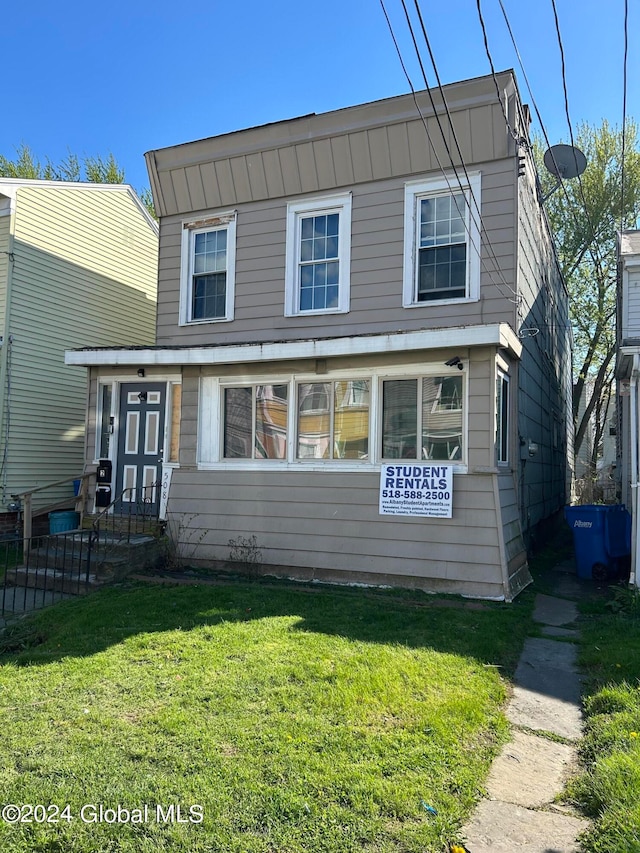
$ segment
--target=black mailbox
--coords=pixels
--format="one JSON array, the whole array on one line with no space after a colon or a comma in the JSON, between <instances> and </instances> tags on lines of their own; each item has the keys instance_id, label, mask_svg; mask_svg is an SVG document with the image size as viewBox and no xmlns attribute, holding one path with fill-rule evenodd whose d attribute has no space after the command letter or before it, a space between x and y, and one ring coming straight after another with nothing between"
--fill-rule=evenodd
<instances>
[{"instance_id":1,"label":"black mailbox","mask_svg":"<svg viewBox=\"0 0 640 853\"><path fill-rule=\"evenodd\" d=\"M105 459L100 459L98 465L96 476L97 484L106 484L110 485L112 481L112 464L111 460Z\"/></svg>"},{"instance_id":2,"label":"black mailbox","mask_svg":"<svg viewBox=\"0 0 640 853\"><path fill-rule=\"evenodd\" d=\"M98 486L96 490L95 501L96 507L108 507L111 502L111 497L112 493L111 486L108 485L104 486Z\"/></svg>"}]
</instances>

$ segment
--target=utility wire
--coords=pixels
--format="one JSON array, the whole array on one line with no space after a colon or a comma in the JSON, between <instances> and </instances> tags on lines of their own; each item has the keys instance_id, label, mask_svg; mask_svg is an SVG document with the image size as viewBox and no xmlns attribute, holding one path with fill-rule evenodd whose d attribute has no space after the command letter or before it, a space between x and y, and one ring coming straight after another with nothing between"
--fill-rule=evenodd
<instances>
[{"instance_id":1,"label":"utility wire","mask_svg":"<svg viewBox=\"0 0 640 853\"><path fill-rule=\"evenodd\" d=\"M622 232L624 228L624 201L625 179L626 127L627 76L628 44L628 0L624 0L624 45L623 68L623 101L622 122L621 171L621 189L620 212L620 231Z\"/></svg>"},{"instance_id":2,"label":"utility wire","mask_svg":"<svg viewBox=\"0 0 640 853\"><path fill-rule=\"evenodd\" d=\"M491 53L489 47L487 33L481 6L481 0L477 0L477 7L478 15L483 35L485 49L490 66L493 79L498 99L505 121L509 133L518 144L522 144L524 140L520 139L511 126L508 117L507 113L502 100Z\"/></svg>"},{"instance_id":3,"label":"utility wire","mask_svg":"<svg viewBox=\"0 0 640 853\"><path fill-rule=\"evenodd\" d=\"M544 138L555 169L558 176L561 174L544 123L529 81L523 61L518 48L512 28L502 0L499 0L499 2L503 15L527 88L533 106ZM563 178L559 178L560 182L560 186L567 202L568 208L577 224L580 224L577 211L574 208ZM591 242L595 237L595 232L585 209L587 222L590 227L591 233ZM599 258L594 257L593 252L589 250L595 265L601 270L601 264Z\"/></svg>"},{"instance_id":4,"label":"utility wire","mask_svg":"<svg viewBox=\"0 0 640 853\"><path fill-rule=\"evenodd\" d=\"M488 269L482 255L481 247L476 244L468 226L466 214L459 206L456 195L447 173L439 157L433 141L429 132L427 122L418 102L416 92L407 70L390 20L383 0L379 0L404 73L411 91L416 109L420 117L433 153L465 228L467 235L477 254L485 271L490 277L494 286L501 290L501 284L495 281L492 270ZM464 196L465 191L452 158L433 98L427 83L427 90L435 117L441 132L442 138L452 166L454 175ZM498 267L497 271L505 281L505 285L515 297L515 292L507 283ZM511 296L503 292L503 296L511 300ZM418 53L414 35L412 30L412 36ZM481 217L479 223L482 228ZM468 190L472 192L471 185Z\"/></svg>"},{"instance_id":5,"label":"utility wire","mask_svg":"<svg viewBox=\"0 0 640 853\"><path fill-rule=\"evenodd\" d=\"M456 132L454 123L448 105L434 55L419 5L418 0L413 0L421 27L423 36L428 49L430 58L436 78L439 91L443 102L458 155L468 184L469 184L471 196L477 211L479 222L483 222L479 203L473 191L459 141ZM496 269L499 273L505 285L517 299L518 293L507 282L503 274L488 232L483 227L488 248ZM498 96L498 100L502 108L502 103L495 73L493 77ZM503 110L507 127L513 136L506 114ZM411 23L407 16L408 23L413 35ZM428 85L425 75L425 85ZM447 147L450 159L451 155Z\"/></svg>"}]
</instances>

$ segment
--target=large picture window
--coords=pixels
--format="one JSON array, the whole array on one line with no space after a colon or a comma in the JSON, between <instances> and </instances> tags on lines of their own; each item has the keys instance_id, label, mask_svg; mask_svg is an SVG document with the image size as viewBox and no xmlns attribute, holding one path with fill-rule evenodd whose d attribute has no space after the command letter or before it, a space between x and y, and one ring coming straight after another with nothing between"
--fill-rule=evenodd
<instances>
[{"instance_id":1,"label":"large picture window","mask_svg":"<svg viewBox=\"0 0 640 853\"><path fill-rule=\"evenodd\" d=\"M357 470L374 466L385 460L398 459L443 461L464 465L466 458L466 371L410 375L393 369L381 375L376 371L354 376L289 375L263 379L252 383L226 383L215 377L204 377L201 382L198 451L198 463L207 466L227 465L234 462L256 466L280 463L292 467L309 467Z\"/></svg>"},{"instance_id":2,"label":"large picture window","mask_svg":"<svg viewBox=\"0 0 640 853\"><path fill-rule=\"evenodd\" d=\"M480 205L480 175L470 176L470 185L459 184L456 178L408 183L405 188L405 247L403 304L407 307L450 300L479 299L479 274L480 232L476 204Z\"/></svg>"},{"instance_id":3,"label":"large picture window","mask_svg":"<svg viewBox=\"0 0 640 853\"><path fill-rule=\"evenodd\" d=\"M285 292L285 314L289 316L313 313L328 313L347 312L349 307L350 251L351 227L351 195L344 195L289 204L287 210L287 230Z\"/></svg>"},{"instance_id":4,"label":"large picture window","mask_svg":"<svg viewBox=\"0 0 640 853\"><path fill-rule=\"evenodd\" d=\"M183 225L180 319L181 324L233 320L234 277L235 273L235 215L228 214Z\"/></svg>"},{"instance_id":5,"label":"large picture window","mask_svg":"<svg viewBox=\"0 0 640 853\"><path fill-rule=\"evenodd\" d=\"M383 381L382 404L382 457L386 459L402 458L416 460L456 461L463 459L463 376L433 376L411 379L392 379Z\"/></svg>"}]
</instances>

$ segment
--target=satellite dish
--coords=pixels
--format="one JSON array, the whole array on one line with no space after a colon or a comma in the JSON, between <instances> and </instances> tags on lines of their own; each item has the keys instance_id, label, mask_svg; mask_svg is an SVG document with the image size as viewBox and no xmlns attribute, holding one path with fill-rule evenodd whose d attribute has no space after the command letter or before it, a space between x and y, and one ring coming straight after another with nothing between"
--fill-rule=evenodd
<instances>
[{"instance_id":1,"label":"satellite dish","mask_svg":"<svg viewBox=\"0 0 640 853\"><path fill-rule=\"evenodd\" d=\"M587 163L586 158L582 151L572 145L559 144L549 148L544 155L543 162L548 171L560 180L574 178L580 176L585 170Z\"/></svg>"},{"instance_id":2,"label":"satellite dish","mask_svg":"<svg viewBox=\"0 0 640 853\"><path fill-rule=\"evenodd\" d=\"M558 179L557 184L539 201L543 204L561 185L563 180L578 177L583 173L587 165L587 161L584 153L574 146L563 144L559 144L549 148L545 153L543 159L544 164L548 171Z\"/></svg>"}]
</instances>

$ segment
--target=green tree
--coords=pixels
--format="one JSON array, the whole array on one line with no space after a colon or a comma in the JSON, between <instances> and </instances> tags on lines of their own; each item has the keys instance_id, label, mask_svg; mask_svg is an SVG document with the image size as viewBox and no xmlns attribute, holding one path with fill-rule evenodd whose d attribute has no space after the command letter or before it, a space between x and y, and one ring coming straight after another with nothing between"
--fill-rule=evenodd
<instances>
[{"instance_id":1,"label":"green tree","mask_svg":"<svg viewBox=\"0 0 640 853\"><path fill-rule=\"evenodd\" d=\"M585 123L580 125L574 139L575 145L586 155L587 165L581 177L567 180L547 198L544 204L556 241L560 265L569 291L571 320L574 340L574 384L572 400L576 455L583 444L590 420L596 424L591 463L594 471L598 447L605 427L608 402L612 387L615 351L617 259L617 233L620 229L635 228L640 214L640 156L637 124L629 120L624 135L624 174L623 169L623 133L605 120L599 128ZM542 165L543 146L538 138L534 144L543 197L550 193L557 181ZM580 404L584 394L585 408L581 411Z\"/></svg>"},{"instance_id":2,"label":"green tree","mask_svg":"<svg viewBox=\"0 0 640 853\"><path fill-rule=\"evenodd\" d=\"M12 160L0 154L0 177L78 182L83 181L94 183L117 184L125 183L125 173L111 152L106 158L99 156L86 156L81 158L71 153L59 163L55 164L48 158L42 163L27 145L23 144L16 149L17 156ZM151 215L156 218L151 192L147 186L136 193Z\"/></svg>"}]
</instances>

